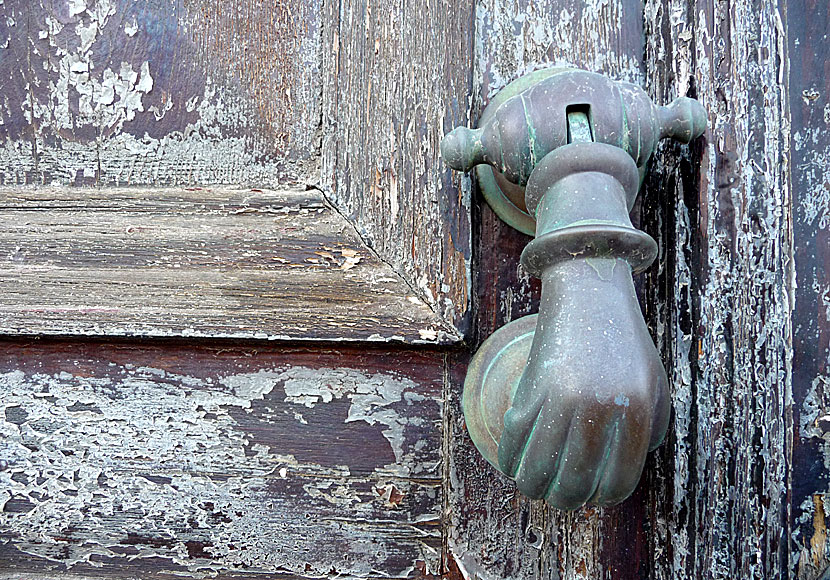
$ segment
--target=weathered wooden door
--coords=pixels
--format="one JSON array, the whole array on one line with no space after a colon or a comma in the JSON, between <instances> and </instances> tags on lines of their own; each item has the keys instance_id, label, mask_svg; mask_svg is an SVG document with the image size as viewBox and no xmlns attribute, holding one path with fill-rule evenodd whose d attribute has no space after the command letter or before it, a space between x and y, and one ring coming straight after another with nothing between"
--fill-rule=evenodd
<instances>
[{"instance_id":1,"label":"weathered wooden door","mask_svg":"<svg viewBox=\"0 0 830 580\"><path fill-rule=\"evenodd\" d=\"M827 567L829 289L830 120L827 7L817 1L557 0L330 0L217 2L213 0L0 0L0 261L0 578L513 578L821 578ZM459 401L466 365L476 346L502 323L535 311L539 287L517 265L526 238L498 220L467 177L453 176L438 156L439 139L456 124L472 124L497 90L527 71L561 61L643 85L658 103L685 94L699 98L709 112L709 131L689 147L664 145L654 160L633 218L660 243L660 257L640 282L642 307L670 375L674 409L667 442L649 458L639 489L621 506L564 513L522 497L477 454L465 432Z\"/></svg>"}]
</instances>

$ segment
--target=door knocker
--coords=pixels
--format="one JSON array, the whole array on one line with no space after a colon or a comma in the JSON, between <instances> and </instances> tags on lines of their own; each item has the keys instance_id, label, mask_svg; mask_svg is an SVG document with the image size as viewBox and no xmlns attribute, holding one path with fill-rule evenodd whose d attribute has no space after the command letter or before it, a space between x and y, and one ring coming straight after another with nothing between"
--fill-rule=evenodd
<instances>
[{"instance_id":1,"label":"door knocker","mask_svg":"<svg viewBox=\"0 0 830 580\"><path fill-rule=\"evenodd\" d=\"M522 266L543 282L539 313L508 323L487 339L472 359L464 385L463 410L472 441L488 461L516 481L519 489L530 498L544 498L556 508L575 509L586 503L612 506L631 495L641 476L647 452L660 444L668 427L670 404L666 373L643 318L631 276L646 269L657 256L657 244L649 235L634 228L629 217L650 157L660 139L670 137L687 144L705 131L706 113L697 101L681 96L667 107L655 106L642 88L586 71L554 67L522 77L504 89L485 110L478 129L457 128L445 136L440 148L444 159L455 170L468 171L475 166L482 192L495 211L510 225L535 236L521 254Z\"/></svg>"}]
</instances>

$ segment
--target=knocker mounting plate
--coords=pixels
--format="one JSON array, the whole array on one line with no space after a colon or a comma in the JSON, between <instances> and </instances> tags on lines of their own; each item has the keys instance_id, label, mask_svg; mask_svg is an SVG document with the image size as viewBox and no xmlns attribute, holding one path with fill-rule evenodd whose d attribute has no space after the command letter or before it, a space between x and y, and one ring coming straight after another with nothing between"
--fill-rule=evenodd
<instances>
[{"instance_id":1,"label":"knocker mounting plate","mask_svg":"<svg viewBox=\"0 0 830 580\"><path fill-rule=\"evenodd\" d=\"M527 361L536 327L537 315L530 315L515 320L497 330L483 343L469 365L464 385L462 404L467 429L476 447L486 460L498 469L498 446L504 426L504 414L509 408Z\"/></svg>"}]
</instances>

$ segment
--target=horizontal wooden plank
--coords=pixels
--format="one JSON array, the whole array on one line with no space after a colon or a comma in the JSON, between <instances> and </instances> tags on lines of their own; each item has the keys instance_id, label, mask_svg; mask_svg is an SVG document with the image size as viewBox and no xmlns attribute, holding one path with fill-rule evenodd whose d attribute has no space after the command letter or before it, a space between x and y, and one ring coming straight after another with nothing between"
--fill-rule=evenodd
<instances>
[{"instance_id":1,"label":"horizontal wooden plank","mask_svg":"<svg viewBox=\"0 0 830 580\"><path fill-rule=\"evenodd\" d=\"M437 571L440 559L444 355L433 350L386 350L359 348L195 347L41 340L34 343L0 343L0 577L89 576L113 578L253 578L385 577L400 578Z\"/></svg>"},{"instance_id":2,"label":"horizontal wooden plank","mask_svg":"<svg viewBox=\"0 0 830 580\"><path fill-rule=\"evenodd\" d=\"M440 320L391 267L364 245L348 221L327 205L318 191L309 189L264 190L244 188L22 188L0 188L0 333L11 335L100 335L104 336L252 338L274 340L369 340L435 344L453 343L460 338L453 328Z\"/></svg>"}]
</instances>

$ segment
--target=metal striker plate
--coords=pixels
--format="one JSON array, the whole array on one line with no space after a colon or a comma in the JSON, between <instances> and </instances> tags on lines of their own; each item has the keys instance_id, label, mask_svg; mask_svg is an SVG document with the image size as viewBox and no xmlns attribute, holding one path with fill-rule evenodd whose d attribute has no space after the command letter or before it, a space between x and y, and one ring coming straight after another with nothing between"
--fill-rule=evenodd
<instances>
[{"instance_id":1,"label":"metal striker plate","mask_svg":"<svg viewBox=\"0 0 830 580\"><path fill-rule=\"evenodd\" d=\"M492 334L481 346L474 356L469 366L463 389L462 404L467 429L476 447L486 460L498 469L498 448L504 424L504 415L509 407L527 362L536 326L537 314L520 318L505 325Z\"/></svg>"},{"instance_id":2,"label":"metal striker plate","mask_svg":"<svg viewBox=\"0 0 830 580\"><path fill-rule=\"evenodd\" d=\"M486 201L500 218L509 225L530 236L535 236L535 219L527 211L524 199L525 188L510 182L490 166L485 164L476 166L476 176L481 191ZM504 102L541 81L557 73L572 70L565 67L553 67L538 70L518 78L509 84L496 94L485 108L479 120L478 127L484 126Z\"/></svg>"}]
</instances>

